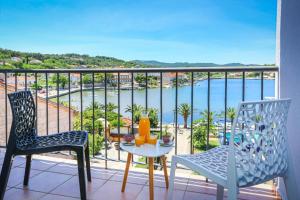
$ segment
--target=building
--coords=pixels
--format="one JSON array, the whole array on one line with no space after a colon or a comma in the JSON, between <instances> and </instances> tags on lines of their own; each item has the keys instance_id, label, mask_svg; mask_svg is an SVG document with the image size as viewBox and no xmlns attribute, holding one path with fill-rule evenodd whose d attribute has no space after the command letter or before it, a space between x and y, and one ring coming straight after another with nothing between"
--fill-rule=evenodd
<instances>
[{"instance_id":1,"label":"building","mask_svg":"<svg viewBox=\"0 0 300 200\"><path fill-rule=\"evenodd\" d=\"M167 73L163 73L163 84L168 84L172 82L176 79L176 73L173 73L169 72ZM182 79L186 79L188 78L186 74L182 72L178 72L177 75L177 76L179 80Z\"/></svg>"},{"instance_id":2,"label":"building","mask_svg":"<svg viewBox=\"0 0 300 200\"><path fill-rule=\"evenodd\" d=\"M15 62L22 62L22 58L18 57L11 57L11 60Z\"/></svg>"},{"instance_id":3,"label":"building","mask_svg":"<svg viewBox=\"0 0 300 200\"><path fill-rule=\"evenodd\" d=\"M31 60L30 59L29 64L41 64L42 62L42 61L35 59Z\"/></svg>"},{"instance_id":4,"label":"building","mask_svg":"<svg viewBox=\"0 0 300 200\"><path fill-rule=\"evenodd\" d=\"M130 83L131 81L131 73L120 73L120 83ZM114 83L117 83L118 81L118 73L113 73L113 77L111 81Z\"/></svg>"}]
</instances>

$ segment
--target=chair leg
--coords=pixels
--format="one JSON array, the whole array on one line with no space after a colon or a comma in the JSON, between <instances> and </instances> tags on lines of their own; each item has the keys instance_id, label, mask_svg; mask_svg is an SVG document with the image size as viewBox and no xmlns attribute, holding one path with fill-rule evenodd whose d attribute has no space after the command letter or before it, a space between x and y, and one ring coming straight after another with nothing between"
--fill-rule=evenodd
<instances>
[{"instance_id":1,"label":"chair leg","mask_svg":"<svg viewBox=\"0 0 300 200\"><path fill-rule=\"evenodd\" d=\"M228 199L233 200L237 200L238 194L238 188L235 186L233 187L228 188Z\"/></svg>"},{"instance_id":2,"label":"chair leg","mask_svg":"<svg viewBox=\"0 0 300 200\"><path fill-rule=\"evenodd\" d=\"M10 152L6 152L4 160L2 167L0 178L0 200L2 200L4 197L4 193L5 195L6 188L10 173L13 160L13 156Z\"/></svg>"},{"instance_id":3,"label":"chair leg","mask_svg":"<svg viewBox=\"0 0 300 200\"><path fill-rule=\"evenodd\" d=\"M224 192L224 187L220 185L217 185L217 198L215 199L219 200L223 200Z\"/></svg>"},{"instance_id":4,"label":"chair leg","mask_svg":"<svg viewBox=\"0 0 300 200\"><path fill-rule=\"evenodd\" d=\"M175 180L175 172L177 163L175 159L174 158L173 156L172 158L171 166L170 177L169 183L168 196L168 200L172 200L173 198L174 180L175 182L174 178Z\"/></svg>"},{"instance_id":5,"label":"chair leg","mask_svg":"<svg viewBox=\"0 0 300 200\"><path fill-rule=\"evenodd\" d=\"M27 186L29 181L30 172L31 164L31 160L32 156L31 155L27 155L26 158L26 162L25 173L24 178L23 185Z\"/></svg>"},{"instance_id":6,"label":"chair leg","mask_svg":"<svg viewBox=\"0 0 300 200\"><path fill-rule=\"evenodd\" d=\"M87 147L85 149L85 155L86 163L87 177L88 181L91 182L91 176L90 163L89 148L88 144Z\"/></svg>"},{"instance_id":7,"label":"chair leg","mask_svg":"<svg viewBox=\"0 0 300 200\"><path fill-rule=\"evenodd\" d=\"M81 200L86 200L86 191L85 174L84 157L84 153L83 151L85 150L81 149L77 151L77 155L78 171L79 180L80 190Z\"/></svg>"}]
</instances>

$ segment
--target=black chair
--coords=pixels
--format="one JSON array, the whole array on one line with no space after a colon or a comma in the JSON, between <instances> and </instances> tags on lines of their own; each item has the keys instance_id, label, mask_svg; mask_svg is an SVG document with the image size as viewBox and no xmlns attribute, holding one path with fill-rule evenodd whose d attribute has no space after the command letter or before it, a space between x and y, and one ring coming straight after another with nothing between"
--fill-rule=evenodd
<instances>
[{"instance_id":1,"label":"black chair","mask_svg":"<svg viewBox=\"0 0 300 200\"><path fill-rule=\"evenodd\" d=\"M33 97L30 91L22 91L8 94L8 99L9 97L13 117L11 129L1 173L0 180L0 199L3 199L7 184L14 156L19 155L26 155L26 165L23 185L28 185L32 154L48 153L48 152L69 150L76 152L77 156L79 179L81 199L86 199L85 169L84 166L84 158L86 159L87 175L88 181L91 181L90 163L89 156L88 135L86 131L78 131L64 132L47 136L38 136L35 129L36 117L36 111ZM47 180L45 180L45 184L47 184Z\"/></svg>"}]
</instances>

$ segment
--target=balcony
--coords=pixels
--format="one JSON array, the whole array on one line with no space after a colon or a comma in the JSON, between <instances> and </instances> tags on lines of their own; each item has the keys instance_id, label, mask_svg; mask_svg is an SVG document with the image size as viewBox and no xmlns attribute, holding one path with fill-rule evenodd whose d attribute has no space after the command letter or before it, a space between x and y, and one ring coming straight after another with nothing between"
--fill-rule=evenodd
<instances>
[{"instance_id":1,"label":"balcony","mask_svg":"<svg viewBox=\"0 0 300 200\"><path fill-rule=\"evenodd\" d=\"M134 156L127 186L125 193L121 193L121 183L125 169L126 153L118 147L123 134L133 134L137 133L136 113L129 111L136 105L148 111L153 109L155 113L155 124L152 128L152 133L160 137L167 127L174 137L175 148L167 157L169 166L172 155L197 153L221 144L228 144L231 122L228 108L236 107L239 101L248 100L256 100L276 97L278 67L234 67L212 68L171 68L132 69L58 70L0 70L0 144L3 148L0 159L1 163L9 135L11 120L10 108L6 95L12 92L20 90L31 90L35 98L37 119L36 128L39 135L48 135L59 132L73 130L88 130L90 137L90 147L93 167L92 172L93 182L87 186L88 199L148 199L148 190L147 161L142 157ZM28 188L22 186L22 178L24 174L24 157L18 157L12 170L5 198L10 199L66 199L79 198L79 189L76 165L72 152L59 152L35 157L32 166L32 172ZM215 199L216 185L209 180L182 167L176 175L176 199ZM278 199L273 181L251 188L241 189L239 199ZM154 180L155 192L155 199L166 199L167 191L164 186L164 178L158 161ZM182 117L178 108L184 103L190 106L190 114L186 120ZM204 139L196 139L199 135L198 126L205 127ZM97 144L99 140L101 145Z\"/></svg>"},{"instance_id":2,"label":"balcony","mask_svg":"<svg viewBox=\"0 0 300 200\"><path fill-rule=\"evenodd\" d=\"M50 156L35 156L32 162L32 168L31 172L30 183L28 187L24 187L22 183L24 172L25 157L16 157L11 173L6 193L4 199L40 199L44 200L49 199L80 199L79 186L78 182L76 161L72 160ZM146 170L136 169L130 172L128 177L128 181L125 193L121 193L121 188L123 175L124 163L109 162L110 169L105 169L103 162L92 162L92 183L88 183L87 188L87 199L109 199L113 200L126 199L148 199L148 175ZM184 199L188 200L197 199L215 199L216 189L216 185L211 182L206 182L205 178L185 170L178 170L175 183L175 199ZM270 184L264 184L254 187L247 188L240 191L239 199L248 200L256 199L263 200L279 199L272 185ZM155 175L154 189L155 199L166 199L167 195L167 191L164 185L164 178L161 170L156 170ZM1 164L5 152L2 150L0 156Z\"/></svg>"}]
</instances>

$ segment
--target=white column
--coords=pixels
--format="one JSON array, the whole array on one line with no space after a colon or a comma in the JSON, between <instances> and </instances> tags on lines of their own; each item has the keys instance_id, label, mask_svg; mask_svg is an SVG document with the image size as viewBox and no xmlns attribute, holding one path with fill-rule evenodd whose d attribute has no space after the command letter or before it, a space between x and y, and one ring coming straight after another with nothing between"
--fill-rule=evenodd
<instances>
[{"instance_id":1,"label":"white column","mask_svg":"<svg viewBox=\"0 0 300 200\"><path fill-rule=\"evenodd\" d=\"M280 67L279 72L279 94L280 98L292 98L292 103L289 112L287 137L289 158L289 167L286 184L287 188L287 196L289 200L300 199L300 121L300 0L278 0L277 43L276 64ZM279 191L283 192L283 198L287 199L284 193L284 187L280 186Z\"/></svg>"}]
</instances>

